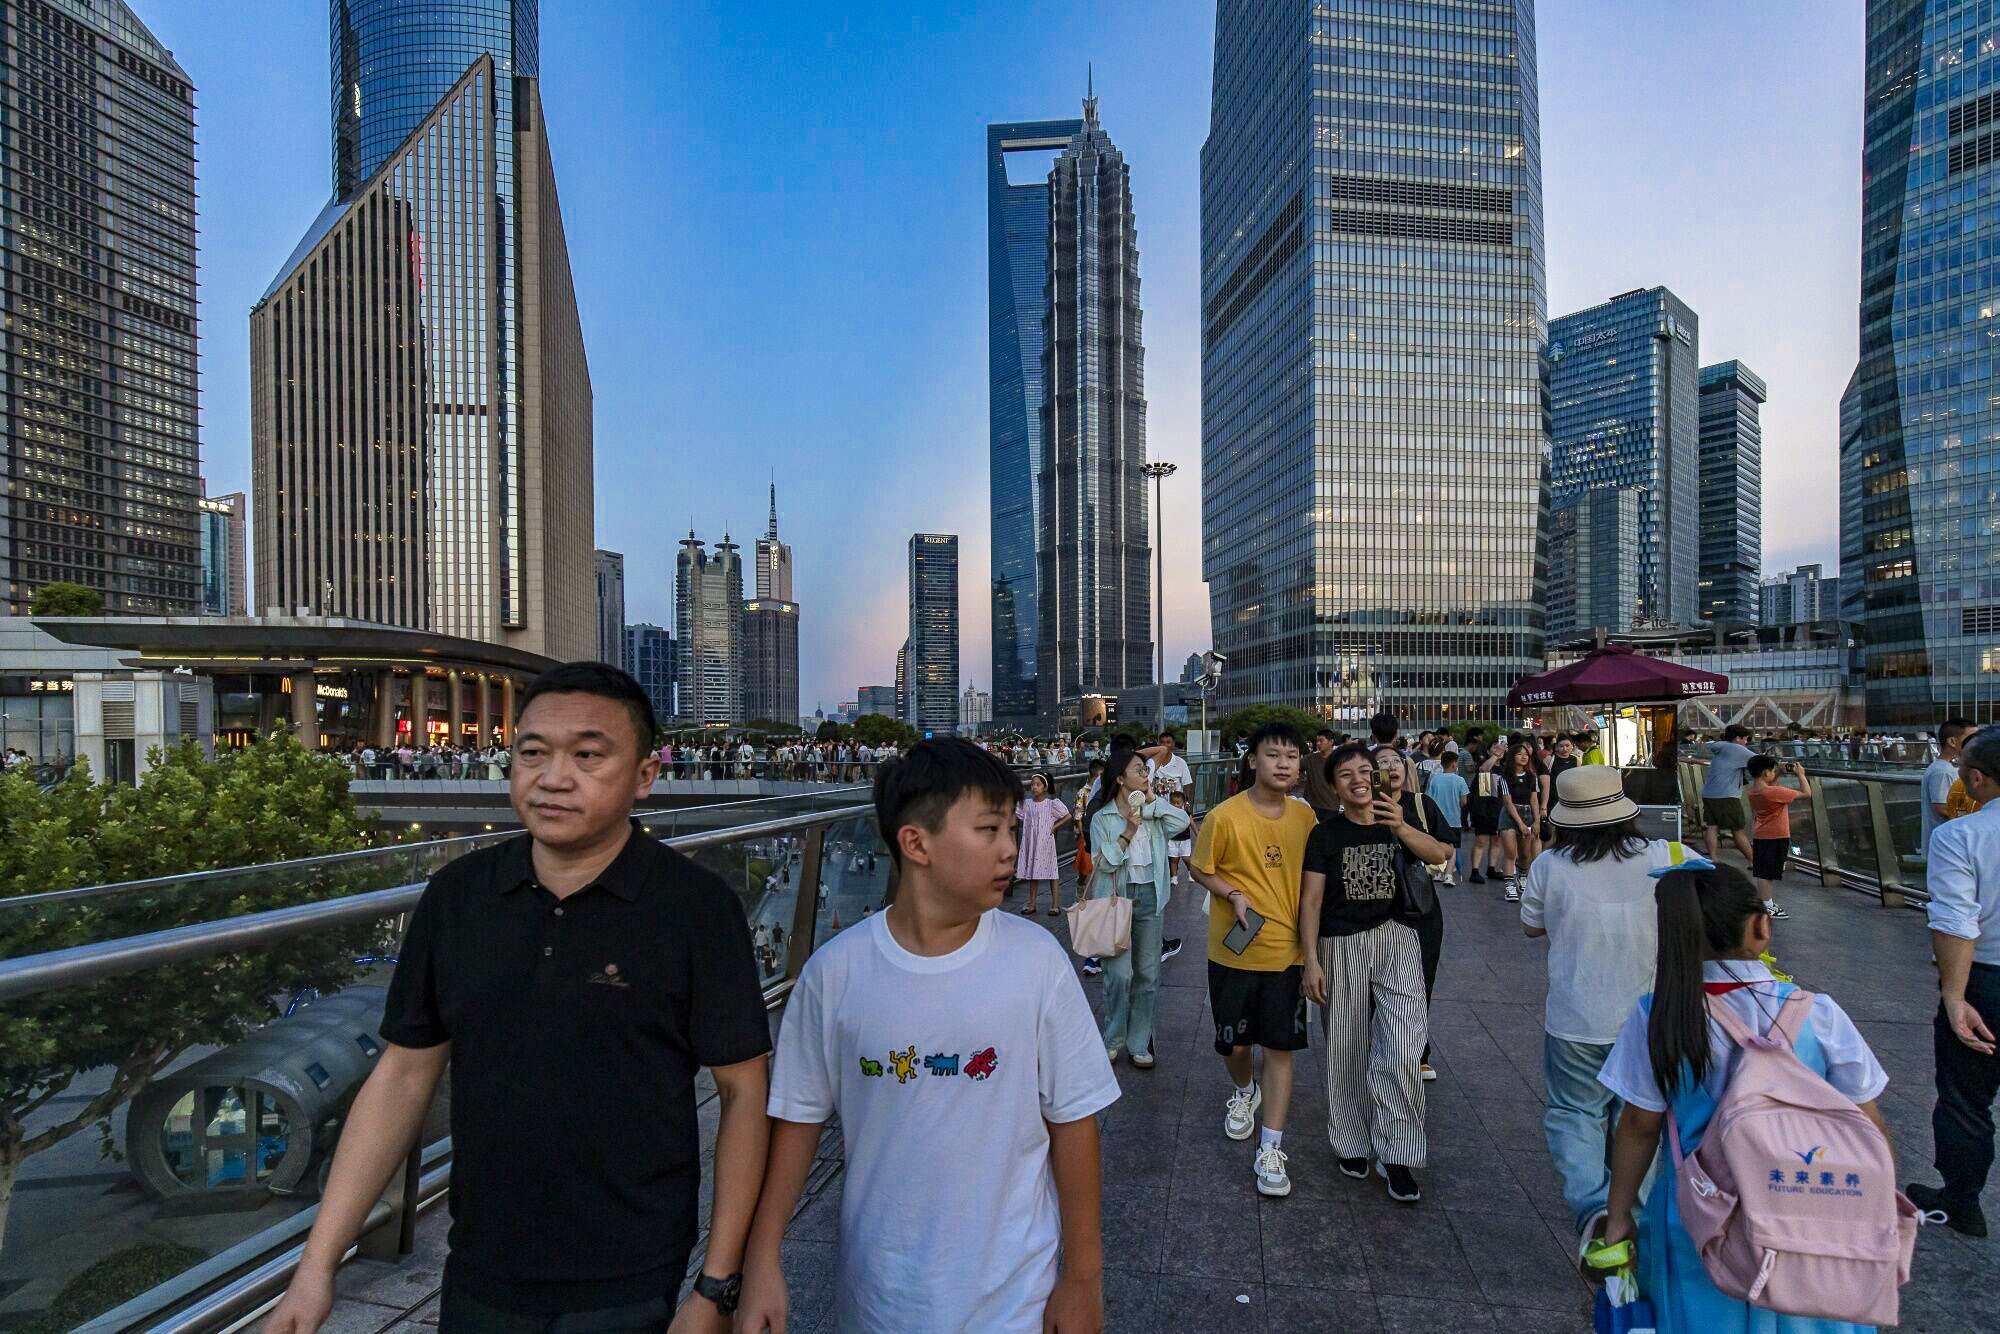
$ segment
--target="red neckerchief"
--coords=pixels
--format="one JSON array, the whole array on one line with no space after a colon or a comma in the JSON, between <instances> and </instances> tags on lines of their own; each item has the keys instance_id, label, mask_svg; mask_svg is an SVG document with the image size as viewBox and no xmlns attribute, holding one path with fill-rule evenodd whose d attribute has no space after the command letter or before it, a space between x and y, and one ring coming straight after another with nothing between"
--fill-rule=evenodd
<instances>
[{"instance_id":1,"label":"red neckerchief","mask_svg":"<svg viewBox=\"0 0 2000 1334\"><path fill-rule=\"evenodd\" d=\"M1722 995L1737 989L1748 987L1757 984L1750 981L1729 981L1725 982L1704 982L1703 987L1706 994L1711 995Z\"/></svg>"}]
</instances>

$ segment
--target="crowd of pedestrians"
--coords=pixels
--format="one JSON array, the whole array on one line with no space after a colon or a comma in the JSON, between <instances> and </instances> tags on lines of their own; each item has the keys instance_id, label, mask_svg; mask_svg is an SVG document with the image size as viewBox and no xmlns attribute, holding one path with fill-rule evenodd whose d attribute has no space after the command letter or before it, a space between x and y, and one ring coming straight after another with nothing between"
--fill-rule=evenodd
<instances>
[{"instance_id":1,"label":"crowd of pedestrians","mask_svg":"<svg viewBox=\"0 0 2000 1334\"><path fill-rule=\"evenodd\" d=\"M634 831L632 804L679 755L654 746L650 705L628 675L597 663L551 670L525 691L508 779L525 834L438 871L412 915L380 1030L388 1044L352 1107L298 1273L266 1329L310 1334L331 1310L334 1271L409 1146L449 1066L454 1165L440 1330L784 1330L789 1303L782 1244L828 1123L838 1123L845 1163L834 1292L839 1329L1100 1331L1103 1321L1098 1116L1121 1095L1114 1064L1152 1069L1165 911L1179 883L1177 842L1207 910L1207 989L1222 1077L1221 1141L1251 1141L1254 1191L1281 1198L1294 1189L1284 1140L1299 1050L1324 1045L1328 1135L1339 1171L1408 1204L1423 1196L1429 995L1447 939L1439 887L1455 880L1469 822L1478 843L1465 892L1494 870L1528 937L1547 940L1544 1130L1586 1267L1632 1240L1659 1330L1828 1334L1864 1326L1757 1310L1720 1286L1658 1164L1722 1135L1742 1042L1788 1045L1833 1103L1879 1135L1883 1068L1833 998L1804 993L1770 967L1775 915L1749 874L1639 832L1639 808L1586 738L1403 738L1393 716L1374 719L1366 743L1268 725L1246 737L1240 785L1190 830L1189 769L1169 738L1111 747L1079 790L1059 795L1047 771L962 739L922 741L878 770L876 821L897 872L887 907L819 945L795 979L774 1053L760 988L784 947L713 873ZM1977 1199L1991 1164L2000 964L2000 727L1954 739L1968 815L1941 819L1930 840L1933 933L1939 962L1937 1165L1944 1184L1909 1193L1965 1233L1984 1234ZM1129 900L1129 932L1103 953L1097 1015L1056 934L1029 920L1044 896L1058 906L1057 833L1074 824L1083 898ZM691 1296L678 1298L695 1243L702 1168L694 1077L705 1068L720 1095L709 1233ZM1785 805L1766 796L1775 767L1747 761L1759 843ZM1001 907L1022 880L1032 896L1021 914Z\"/></svg>"}]
</instances>

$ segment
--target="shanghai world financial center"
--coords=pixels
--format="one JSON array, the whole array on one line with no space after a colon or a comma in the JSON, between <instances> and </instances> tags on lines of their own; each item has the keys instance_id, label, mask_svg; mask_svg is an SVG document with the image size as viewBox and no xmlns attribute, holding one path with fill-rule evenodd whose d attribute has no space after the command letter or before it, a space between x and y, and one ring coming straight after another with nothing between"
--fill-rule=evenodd
<instances>
[{"instance_id":1,"label":"shanghai world financial center","mask_svg":"<svg viewBox=\"0 0 2000 1334\"><path fill-rule=\"evenodd\" d=\"M1504 717L1507 686L1544 666L1542 517L1547 507L1549 422L1543 354L1547 326L1533 0L1436 0L1419 6L1372 0L1220 0L1217 10L1210 133L1202 152L1203 563L1216 648L1228 657L1222 704L1301 703L1324 718L1349 720L1386 706L1412 725Z\"/></svg>"}]
</instances>

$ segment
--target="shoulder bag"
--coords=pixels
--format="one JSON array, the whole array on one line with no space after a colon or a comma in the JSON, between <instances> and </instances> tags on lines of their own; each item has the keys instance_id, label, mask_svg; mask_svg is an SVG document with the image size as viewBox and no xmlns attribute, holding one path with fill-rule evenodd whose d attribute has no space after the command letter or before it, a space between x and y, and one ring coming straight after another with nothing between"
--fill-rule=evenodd
<instances>
[{"instance_id":1,"label":"shoulder bag","mask_svg":"<svg viewBox=\"0 0 2000 1334\"><path fill-rule=\"evenodd\" d=\"M1432 869L1408 851L1399 841L1395 850L1398 885L1394 913L1399 920L1412 923L1424 918L1437 910L1438 902ZM1427 822L1423 812L1423 798L1419 795L1415 801L1419 827L1429 834Z\"/></svg>"}]
</instances>

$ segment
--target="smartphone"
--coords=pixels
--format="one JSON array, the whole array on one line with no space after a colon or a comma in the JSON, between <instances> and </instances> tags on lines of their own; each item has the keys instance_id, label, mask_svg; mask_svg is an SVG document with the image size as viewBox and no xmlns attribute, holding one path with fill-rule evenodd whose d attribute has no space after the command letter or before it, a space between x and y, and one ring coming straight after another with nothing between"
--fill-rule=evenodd
<instances>
[{"instance_id":1,"label":"smartphone","mask_svg":"<svg viewBox=\"0 0 2000 1334\"><path fill-rule=\"evenodd\" d=\"M1247 926L1241 922L1234 924L1226 935L1223 944L1234 954L1241 955L1255 939L1267 919L1253 907L1246 905Z\"/></svg>"},{"instance_id":2,"label":"smartphone","mask_svg":"<svg viewBox=\"0 0 2000 1334\"><path fill-rule=\"evenodd\" d=\"M1378 769L1373 772L1372 779L1374 793L1377 797L1386 799L1389 795L1389 775L1385 770Z\"/></svg>"}]
</instances>

